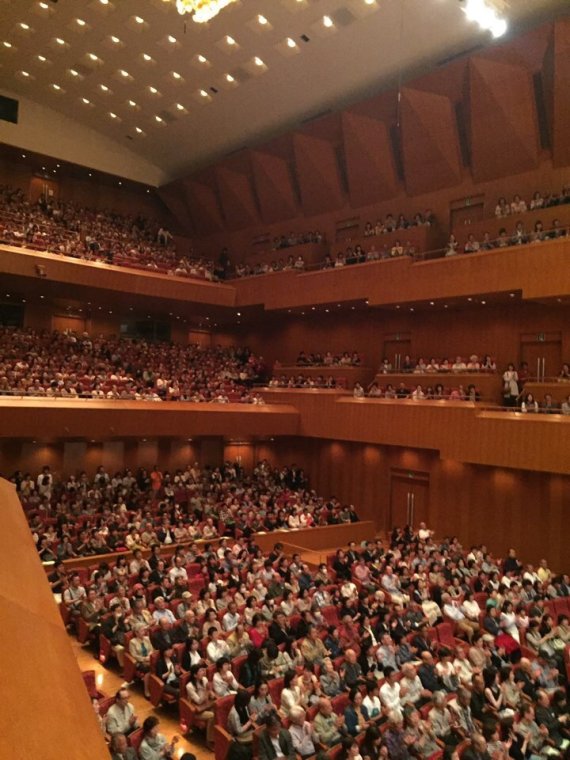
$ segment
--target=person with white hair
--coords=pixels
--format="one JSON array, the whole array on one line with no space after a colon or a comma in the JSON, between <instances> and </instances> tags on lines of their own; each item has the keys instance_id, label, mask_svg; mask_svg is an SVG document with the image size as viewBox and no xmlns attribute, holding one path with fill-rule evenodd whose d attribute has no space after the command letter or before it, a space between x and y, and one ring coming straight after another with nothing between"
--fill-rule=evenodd
<instances>
[{"instance_id":1,"label":"person with white hair","mask_svg":"<svg viewBox=\"0 0 570 760\"><path fill-rule=\"evenodd\" d=\"M289 730L295 750L302 758L308 757L316 753L315 743L318 743L318 739L309 721L306 720L306 711L301 705L294 705L289 712L290 723Z\"/></svg>"}]
</instances>

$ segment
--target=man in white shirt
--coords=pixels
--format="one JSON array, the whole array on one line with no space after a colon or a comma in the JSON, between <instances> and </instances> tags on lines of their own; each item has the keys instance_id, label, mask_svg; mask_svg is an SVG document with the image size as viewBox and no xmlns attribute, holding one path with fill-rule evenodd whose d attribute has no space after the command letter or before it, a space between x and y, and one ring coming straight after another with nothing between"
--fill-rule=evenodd
<instances>
[{"instance_id":1,"label":"man in white shirt","mask_svg":"<svg viewBox=\"0 0 570 760\"><path fill-rule=\"evenodd\" d=\"M109 709L106 716L108 733L112 735L116 733L129 734L139 726L133 705L129 701L129 693L126 688L122 688L116 693L115 702Z\"/></svg>"},{"instance_id":2,"label":"man in white shirt","mask_svg":"<svg viewBox=\"0 0 570 760\"><path fill-rule=\"evenodd\" d=\"M225 632L229 632L234 631L240 621L240 616L237 610L237 604L233 601L229 603L227 612L224 615L222 619L222 626Z\"/></svg>"},{"instance_id":3,"label":"man in white shirt","mask_svg":"<svg viewBox=\"0 0 570 760\"><path fill-rule=\"evenodd\" d=\"M384 670L385 682L380 689L380 699L385 709L386 714L393 711L397 712L402 720L402 708L400 698L400 684L397 680L397 673L392 667L388 667Z\"/></svg>"},{"instance_id":4,"label":"man in white shirt","mask_svg":"<svg viewBox=\"0 0 570 760\"><path fill-rule=\"evenodd\" d=\"M187 569L183 566L184 560L183 556L177 555L175 558L175 564L170 570L168 574L171 581L174 585L177 581L180 585L181 581L186 584L188 581Z\"/></svg>"},{"instance_id":5,"label":"man in white shirt","mask_svg":"<svg viewBox=\"0 0 570 760\"><path fill-rule=\"evenodd\" d=\"M173 626L176 621L175 617L171 610L167 606L164 597L160 596L155 598L155 609L152 615L154 622L159 623L163 619L167 619Z\"/></svg>"},{"instance_id":6,"label":"man in white shirt","mask_svg":"<svg viewBox=\"0 0 570 760\"><path fill-rule=\"evenodd\" d=\"M306 719L306 713L302 706L296 705L291 708L289 716L291 723L289 730L294 747L297 753L303 758L314 755L316 751L315 746L316 737L310 723Z\"/></svg>"},{"instance_id":7,"label":"man in white shirt","mask_svg":"<svg viewBox=\"0 0 570 760\"><path fill-rule=\"evenodd\" d=\"M479 631L479 623L468 619L461 610L457 601L452 600L449 594L442 594L443 614L452 621L453 621L459 630L466 634L467 637L470 643L475 632Z\"/></svg>"},{"instance_id":8,"label":"man in white shirt","mask_svg":"<svg viewBox=\"0 0 570 760\"><path fill-rule=\"evenodd\" d=\"M403 707L410 705L418 708L427 702L431 696L431 692L424 688L415 668L411 663L405 663L402 667L403 676L399 682L400 688L400 702Z\"/></svg>"}]
</instances>

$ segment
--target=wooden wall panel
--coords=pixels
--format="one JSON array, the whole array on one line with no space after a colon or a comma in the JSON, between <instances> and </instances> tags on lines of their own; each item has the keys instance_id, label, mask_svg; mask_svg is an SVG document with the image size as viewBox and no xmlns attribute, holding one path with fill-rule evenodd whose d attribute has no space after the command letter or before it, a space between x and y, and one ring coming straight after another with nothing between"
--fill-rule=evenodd
<instances>
[{"instance_id":1,"label":"wooden wall panel","mask_svg":"<svg viewBox=\"0 0 570 760\"><path fill-rule=\"evenodd\" d=\"M184 180L187 197L187 206L190 212L194 227L198 235L207 235L224 229L224 223L216 195L214 190L211 186L192 180Z\"/></svg>"},{"instance_id":2,"label":"wooden wall panel","mask_svg":"<svg viewBox=\"0 0 570 760\"><path fill-rule=\"evenodd\" d=\"M260 219L257 209L250 179L246 175L222 166L216 168L216 174L221 201L224 211L224 217L229 228L237 229L253 225Z\"/></svg>"},{"instance_id":3,"label":"wooden wall panel","mask_svg":"<svg viewBox=\"0 0 570 760\"><path fill-rule=\"evenodd\" d=\"M393 158L389 129L389 125L381 121L345 110L342 114L344 143L350 199L353 207L365 206L380 200L392 198L398 193L399 185Z\"/></svg>"},{"instance_id":4,"label":"wooden wall panel","mask_svg":"<svg viewBox=\"0 0 570 760\"><path fill-rule=\"evenodd\" d=\"M470 61L470 128L472 155L472 172L476 182L486 181L497 177L510 175L536 168L538 163L539 137L532 76L528 69L475 56Z\"/></svg>"},{"instance_id":5,"label":"wooden wall panel","mask_svg":"<svg viewBox=\"0 0 570 760\"><path fill-rule=\"evenodd\" d=\"M338 165L334 145L330 142L297 132L293 137L295 156L295 162L300 188L303 211L307 215L314 215L340 208L343 204L343 198Z\"/></svg>"},{"instance_id":6,"label":"wooden wall panel","mask_svg":"<svg viewBox=\"0 0 570 760\"><path fill-rule=\"evenodd\" d=\"M10 685L10 697L4 705L3 729L0 735L0 756L7 758L14 754L14 747L20 756L54 760L70 756L79 760L103 760L108 757L108 751L96 719L66 632L57 609L22 510L12 485L0 479L1 522L0 531L0 615L2 622L2 646L0 650L0 666L3 682ZM57 706L56 710L46 710L46 695ZM34 728L30 730L31 715Z\"/></svg>"},{"instance_id":7,"label":"wooden wall panel","mask_svg":"<svg viewBox=\"0 0 570 760\"><path fill-rule=\"evenodd\" d=\"M405 87L402 93L402 146L406 187L411 196L459 184L461 180L461 161L454 106L450 99L442 95Z\"/></svg>"},{"instance_id":8,"label":"wooden wall panel","mask_svg":"<svg viewBox=\"0 0 570 760\"><path fill-rule=\"evenodd\" d=\"M259 151L251 151L251 159L256 191L264 223L275 223L294 217L297 212L297 203L290 173L287 163L283 158Z\"/></svg>"},{"instance_id":9,"label":"wooden wall panel","mask_svg":"<svg viewBox=\"0 0 570 760\"><path fill-rule=\"evenodd\" d=\"M553 73L552 114L552 149L554 164L558 166L570 166L570 141L567 137L570 133L570 99L568 95L570 91L570 19L564 18L556 21L554 28Z\"/></svg>"}]
</instances>

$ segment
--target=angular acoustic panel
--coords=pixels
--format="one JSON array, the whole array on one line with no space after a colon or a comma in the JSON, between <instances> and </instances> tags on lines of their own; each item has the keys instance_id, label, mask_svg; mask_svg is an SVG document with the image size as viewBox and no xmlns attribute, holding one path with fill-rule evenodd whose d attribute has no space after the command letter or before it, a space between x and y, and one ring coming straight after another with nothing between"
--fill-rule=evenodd
<instances>
[{"instance_id":1,"label":"angular acoustic panel","mask_svg":"<svg viewBox=\"0 0 570 760\"><path fill-rule=\"evenodd\" d=\"M565 166L570 165L570 19L557 20L554 27L552 58L552 89L551 128L553 161L555 166Z\"/></svg>"},{"instance_id":2,"label":"angular acoustic panel","mask_svg":"<svg viewBox=\"0 0 570 760\"><path fill-rule=\"evenodd\" d=\"M342 113L342 121L347 175L351 205L356 208L394 197L399 191L388 125L381 121L347 111Z\"/></svg>"},{"instance_id":3,"label":"angular acoustic panel","mask_svg":"<svg viewBox=\"0 0 570 760\"><path fill-rule=\"evenodd\" d=\"M215 191L210 186L191 180L185 180L188 207L190 211L196 232L199 234L205 235L221 231L225 228Z\"/></svg>"},{"instance_id":4,"label":"angular acoustic panel","mask_svg":"<svg viewBox=\"0 0 570 760\"><path fill-rule=\"evenodd\" d=\"M233 229L240 229L260 221L252 189L249 178L243 174L224 167L217 167L215 171L218 184L219 193L227 226Z\"/></svg>"},{"instance_id":5,"label":"angular acoustic panel","mask_svg":"<svg viewBox=\"0 0 570 760\"><path fill-rule=\"evenodd\" d=\"M186 193L183 181L178 180L162 187L157 190L159 196L163 202L181 226L187 233L192 234L195 232L193 221L189 212L186 201Z\"/></svg>"},{"instance_id":6,"label":"angular acoustic panel","mask_svg":"<svg viewBox=\"0 0 570 760\"><path fill-rule=\"evenodd\" d=\"M402 148L406 186L409 194L416 195L459 184L461 180L461 161L454 106L449 98L436 93L406 88L402 94L401 108L402 120Z\"/></svg>"},{"instance_id":7,"label":"angular acoustic panel","mask_svg":"<svg viewBox=\"0 0 570 760\"><path fill-rule=\"evenodd\" d=\"M265 223L273 223L292 218L297 214L297 204L291 176L286 160L280 157L266 153L251 151L251 158L255 187L262 218Z\"/></svg>"},{"instance_id":8,"label":"angular acoustic panel","mask_svg":"<svg viewBox=\"0 0 570 760\"><path fill-rule=\"evenodd\" d=\"M335 148L330 142L302 134L296 133L293 140L294 144L295 163L299 182L302 206L306 215L314 215L339 209L344 203Z\"/></svg>"},{"instance_id":9,"label":"angular acoustic panel","mask_svg":"<svg viewBox=\"0 0 570 760\"><path fill-rule=\"evenodd\" d=\"M472 157L472 170L475 181L480 182L531 170L537 167L539 151L539 132L532 75L527 69L513 65L474 57L470 62L469 94L470 98L470 126Z\"/></svg>"}]
</instances>

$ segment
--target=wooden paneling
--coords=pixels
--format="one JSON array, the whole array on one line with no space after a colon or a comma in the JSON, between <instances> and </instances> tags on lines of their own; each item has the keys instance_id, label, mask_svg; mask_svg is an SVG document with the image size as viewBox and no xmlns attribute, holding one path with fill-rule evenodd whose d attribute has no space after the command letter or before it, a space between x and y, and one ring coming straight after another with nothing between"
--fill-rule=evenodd
<instances>
[{"instance_id":1,"label":"wooden paneling","mask_svg":"<svg viewBox=\"0 0 570 760\"><path fill-rule=\"evenodd\" d=\"M294 217L297 211L297 204L290 171L286 161L281 157L258 151L251 151L251 159L256 191L261 211L262 218L265 223L273 223Z\"/></svg>"},{"instance_id":2,"label":"wooden paneling","mask_svg":"<svg viewBox=\"0 0 570 760\"><path fill-rule=\"evenodd\" d=\"M0 649L0 667L3 683L9 685L9 696L3 707L3 728L0 734L0 756L6 758L16 755L54 760L66 757L82 760L106 760L108 753L72 650L38 556L24 515L12 485L0 479L1 522L0 537L0 615L2 622L2 645ZM46 698L56 706L56 710L46 709Z\"/></svg>"},{"instance_id":3,"label":"wooden paneling","mask_svg":"<svg viewBox=\"0 0 570 760\"><path fill-rule=\"evenodd\" d=\"M235 229L250 226L258 221L259 217L249 177L244 174L225 167L217 167L216 172L220 196L224 212L224 216L228 227Z\"/></svg>"},{"instance_id":4,"label":"wooden paneling","mask_svg":"<svg viewBox=\"0 0 570 760\"><path fill-rule=\"evenodd\" d=\"M0 398L0 412L3 424L0 428L0 438L22 437L48 440L64 437L74 437L104 440L111 438L140 437L172 437L242 435L245 429L251 435L291 435L298 431L298 412L292 407L255 406L240 404L194 404L185 402L141 403L142 402L50 399L10 399Z\"/></svg>"},{"instance_id":5,"label":"wooden paneling","mask_svg":"<svg viewBox=\"0 0 570 760\"><path fill-rule=\"evenodd\" d=\"M295 161L300 188L303 211L309 216L340 208L343 204L342 190L334 145L326 140L322 140L306 134L296 133L293 138L295 155Z\"/></svg>"}]
</instances>

